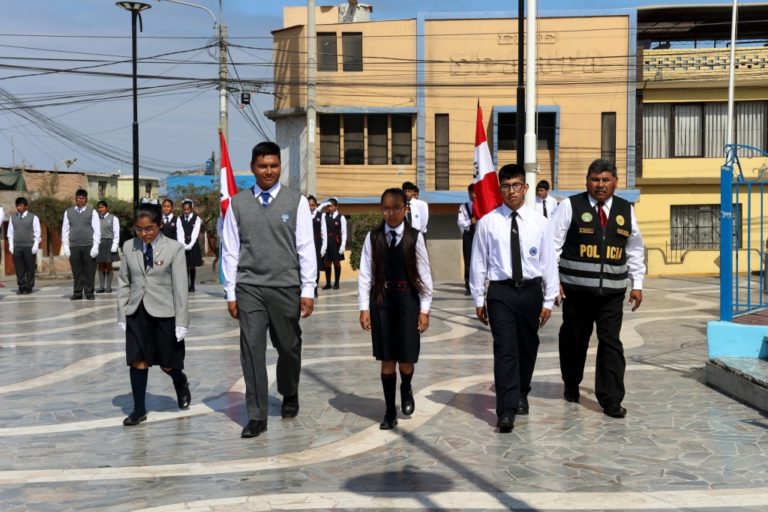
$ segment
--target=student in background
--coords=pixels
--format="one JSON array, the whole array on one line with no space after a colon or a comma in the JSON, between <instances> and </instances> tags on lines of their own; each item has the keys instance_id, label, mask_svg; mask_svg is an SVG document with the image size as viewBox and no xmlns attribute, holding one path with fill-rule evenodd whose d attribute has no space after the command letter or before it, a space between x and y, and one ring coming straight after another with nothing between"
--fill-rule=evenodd
<instances>
[{"instance_id":1,"label":"student in background","mask_svg":"<svg viewBox=\"0 0 768 512\"><path fill-rule=\"evenodd\" d=\"M388 430L392 429L398 424L395 400L398 366L401 377L401 409L405 415L410 415L416 410L411 383L420 348L420 334L427 331L432 298L432 281L428 255L423 234L405 222L406 197L402 189L392 188L385 191L381 198L382 224L366 235L361 257L358 288L360 315L359 319L362 329L371 333L374 357L381 362L381 378L386 407L384 418L379 429Z\"/></svg>"},{"instance_id":2,"label":"student in background","mask_svg":"<svg viewBox=\"0 0 768 512\"><path fill-rule=\"evenodd\" d=\"M334 272L334 282L333 289L339 289L339 285L341 270L341 266L340 262L345 259L344 254L347 235L347 223L345 217L338 212L338 201L334 198L329 199L323 215L324 220L321 224L322 243L321 254L324 260L326 284L323 288L324 290L331 289L331 266L333 266Z\"/></svg>"},{"instance_id":3,"label":"student in background","mask_svg":"<svg viewBox=\"0 0 768 512\"><path fill-rule=\"evenodd\" d=\"M419 189L413 182L404 182L402 188L407 197L406 212L406 219L412 227L425 234L427 231L427 226L429 218L429 213L428 204L418 198L419 194Z\"/></svg>"},{"instance_id":4,"label":"student in background","mask_svg":"<svg viewBox=\"0 0 768 512\"><path fill-rule=\"evenodd\" d=\"M110 212L107 202L102 200L97 203L97 211L100 221L101 236L98 254L96 260L99 273L99 287L95 293L112 293L112 286L113 274L112 263L120 260L118 252L120 233L120 227L118 218Z\"/></svg>"},{"instance_id":5,"label":"student in background","mask_svg":"<svg viewBox=\"0 0 768 512\"><path fill-rule=\"evenodd\" d=\"M457 224L462 235L462 247L464 266L465 295L470 295L469 280L472 245L477 220L473 210L473 204L475 199L474 184L468 185L468 201L459 206Z\"/></svg>"},{"instance_id":6,"label":"student in background","mask_svg":"<svg viewBox=\"0 0 768 512\"><path fill-rule=\"evenodd\" d=\"M88 192L83 189L78 189L75 194L75 205L67 209L64 215L62 227L62 255L69 257L73 275L73 294L69 300L82 300L84 291L86 299L95 300L94 285L96 266L96 258L101 240L99 216L93 208L87 205Z\"/></svg>"},{"instance_id":7,"label":"student in background","mask_svg":"<svg viewBox=\"0 0 768 512\"><path fill-rule=\"evenodd\" d=\"M8 237L9 251L12 255L17 279L17 295L31 294L34 289L36 264L35 258L41 242L41 231L39 218L28 210L28 200L23 197L19 197L15 200L16 214L11 217L8 226Z\"/></svg>"},{"instance_id":8,"label":"student in background","mask_svg":"<svg viewBox=\"0 0 768 512\"><path fill-rule=\"evenodd\" d=\"M3 239L2 234L3 225L4 219L4 210L2 206L0 206L0 241ZM0 252L0 261L1 263L3 259L2 255L3 251L1 249ZM4 288L4 283L0 282L0 288Z\"/></svg>"},{"instance_id":9,"label":"student in background","mask_svg":"<svg viewBox=\"0 0 768 512\"><path fill-rule=\"evenodd\" d=\"M202 254L198 240L202 222L194 210L194 202L190 199L185 199L182 203L182 215L180 221L183 232L183 242L185 249L188 273L188 282L189 292L194 293L195 291L196 268L203 265Z\"/></svg>"},{"instance_id":10,"label":"student in background","mask_svg":"<svg viewBox=\"0 0 768 512\"><path fill-rule=\"evenodd\" d=\"M191 398L187 376L183 373L185 354L185 341L189 320L186 261L184 248L180 243L161 234L161 213L158 205L142 204L136 213L135 237L125 242L118 280L117 299L117 320L126 333L126 360L130 368L130 380L134 405L133 411L123 421L124 426L135 426L147 419L145 398L149 367L159 365L172 379L177 395L177 404L181 410L189 406Z\"/></svg>"},{"instance_id":11,"label":"student in background","mask_svg":"<svg viewBox=\"0 0 768 512\"><path fill-rule=\"evenodd\" d=\"M182 227L180 218L173 213L174 202L170 199L166 198L162 203L162 232L165 237L184 243L184 231Z\"/></svg>"},{"instance_id":12,"label":"student in background","mask_svg":"<svg viewBox=\"0 0 768 512\"><path fill-rule=\"evenodd\" d=\"M536 189L536 195L535 204L536 210L546 218L550 219L553 217L558 205L557 201L553 197L549 196L550 185L548 181L542 180L538 182Z\"/></svg>"},{"instance_id":13,"label":"student in background","mask_svg":"<svg viewBox=\"0 0 768 512\"><path fill-rule=\"evenodd\" d=\"M320 271L323 263L321 249L322 251L323 240L322 231L323 215L322 208L318 208L318 203L316 197L310 194L307 198L312 219L313 232L318 271L316 283L319 287ZM315 289L315 297L318 297L317 286Z\"/></svg>"}]
</instances>

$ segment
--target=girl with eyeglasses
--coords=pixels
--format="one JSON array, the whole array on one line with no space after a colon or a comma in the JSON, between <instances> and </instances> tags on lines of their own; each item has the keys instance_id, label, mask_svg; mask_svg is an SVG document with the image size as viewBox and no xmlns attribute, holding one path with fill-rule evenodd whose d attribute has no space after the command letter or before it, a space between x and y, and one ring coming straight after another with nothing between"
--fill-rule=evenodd
<instances>
[{"instance_id":1,"label":"girl with eyeglasses","mask_svg":"<svg viewBox=\"0 0 768 512\"><path fill-rule=\"evenodd\" d=\"M428 255L423 235L405 222L406 196L402 189L393 188L385 190L381 197L382 224L366 235L361 256L358 287L360 315L359 319L362 329L371 333L374 357L381 362L381 378L386 407L385 415L379 429L392 430L398 423L395 402L397 377L396 370L399 365L401 380L401 407L403 414L410 416L416 410L411 383L420 348L420 334L427 331L432 298L432 281Z\"/></svg>"},{"instance_id":2,"label":"girl with eyeglasses","mask_svg":"<svg viewBox=\"0 0 768 512\"><path fill-rule=\"evenodd\" d=\"M136 236L124 243L122 260L118 277L117 300L118 322L126 333L126 360L130 368L130 378L134 407L132 413L122 421L125 426L135 426L147 419L145 398L149 367L159 365L173 380L179 408L184 409L189 406L191 398L187 376L183 373L185 353L185 339L189 322L187 276L184 246L175 240L163 236L161 232L161 213L159 205L146 204L137 209L134 230Z\"/></svg>"}]
</instances>

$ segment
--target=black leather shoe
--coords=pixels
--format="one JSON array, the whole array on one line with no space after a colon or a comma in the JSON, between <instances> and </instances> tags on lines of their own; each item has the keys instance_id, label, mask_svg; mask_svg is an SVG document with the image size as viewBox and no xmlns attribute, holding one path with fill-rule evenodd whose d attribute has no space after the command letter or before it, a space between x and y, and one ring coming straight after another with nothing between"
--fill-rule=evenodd
<instances>
[{"instance_id":1,"label":"black leather shoe","mask_svg":"<svg viewBox=\"0 0 768 512\"><path fill-rule=\"evenodd\" d=\"M339 284L334 284L333 287L334 290L336 290L340 289Z\"/></svg>"},{"instance_id":2,"label":"black leather shoe","mask_svg":"<svg viewBox=\"0 0 768 512\"><path fill-rule=\"evenodd\" d=\"M267 420L250 420L247 424L243 429L241 435L242 438L251 438L259 436L263 432L267 431Z\"/></svg>"},{"instance_id":3,"label":"black leather shoe","mask_svg":"<svg viewBox=\"0 0 768 512\"><path fill-rule=\"evenodd\" d=\"M517 414L520 415L528 415L529 413L529 406L527 394L523 394L522 396L521 394L521 399L517 410Z\"/></svg>"},{"instance_id":4,"label":"black leather shoe","mask_svg":"<svg viewBox=\"0 0 768 512\"><path fill-rule=\"evenodd\" d=\"M578 403L580 399L580 395L578 387L565 386L564 391L564 398L567 402Z\"/></svg>"},{"instance_id":5,"label":"black leather shoe","mask_svg":"<svg viewBox=\"0 0 768 512\"><path fill-rule=\"evenodd\" d=\"M70 298L71 301L82 300L82 295L72 295Z\"/></svg>"},{"instance_id":6,"label":"black leather shoe","mask_svg":"<svg viewBox=\"0 0 768 512\"><path fill-rule=\"evenodd\" d=\"M105 292L108 293L113 293L113 289L111 288L106 288Z\"/></svg>"},{"instance_id":7,"label":"black leather shoe","mask_svg":"<svg viewBox=\"0 0 768 512\"><path fill-rule=\"evenodd\" d=\"M615 401L607 403L603 410L605 415L615 418L623 418L626 416L627 410L621 406L619 402Z\"/></svg>"},{"instance_id":8,"label":"black leather shoe","mask_svg":"<svg viewBox=\"0 0 768 512\"><path fill-rule=\"evenodd\" d=\"M147 418L146 412L140 413L134 411L123 420L123 426L134 426L146 420Z\"/></svg>"},{"instance_id":9,"label":"black leather shoe","mask_svg":"<svg viewBox=\"0 0 768 512\"><path fill-rule=\"evenodd\" d=\"M92 294L90 295L86 295L86 299L89 300L95 300L95 296Z\"/></svg>"},{"instance_id":10,"label":"black leather shoe","mask_svg":"<svg viewBox=\"0 0 768 512\"><path fill-rule=\"evenodd\" d=\"M298 394L291 397L284 397L283 402L281 408L281 414L282 418L287 419L294 418L298 415L299 409L299 399Z\"/></svg>"},{"instance_id":11,"label":"black leather shoe","mask_svg":"<svg viewBox=\"0 0 768 512\"><path fill-rule=\"evenodd\" d=\"M330 290L332 288L330 284L326 284L326 285L322 287L322 290Z\"/></svg>"},{"instance_id":12,"label":"black leather shoe","mask_svg":"<svg viewBox=\"0 0 768 512\"><path fill-rule=\"evenodd\" d=\"M176 387L177 398L177 402L180 409L185 409L189 407L191 400L191 395L188 380L182 386Z\"/></svg>"},{"instance_id":13,"label":"black leather shoe","mask_svg":"<svg viewBox=\"0 0 768 512\"><path fill-rule=\"evenodd\" d=\"M506 410L499 418L497 424L500 433L508 433L512 431L514 427L515 414Z\"/></svg>"},{"instance_id":14,"label":"black leather shoe","mask_svg":"<svg viewBox=\"0 0 768 512\"><path fill-rule=\"evenodd\" d=\"M100 294L107 292L105 288L100 288L95 290L95 293Z\"/></svg>"},{"instance_id":15,"label":"black leather shoe","mask_svg":"<svg viewBox=\"0 0 768 512\"><path fill-rule=\"evenodd\" d=\"M403 413L408 416L412 415L415 410L415 403L412 389L410 388L404 391L401 386L401 409Z\"/></svg>"},{"instance_id":16,"label":"black leather shoe","mask_svg":"<svg viewBox=\"0 0 768 512\"><path fill-rule=\"evenodd\" d=\"M398 423L397 417L389 418L386 415L380 424L380 430L392 430Z\"/></svg>"}]
</instances>

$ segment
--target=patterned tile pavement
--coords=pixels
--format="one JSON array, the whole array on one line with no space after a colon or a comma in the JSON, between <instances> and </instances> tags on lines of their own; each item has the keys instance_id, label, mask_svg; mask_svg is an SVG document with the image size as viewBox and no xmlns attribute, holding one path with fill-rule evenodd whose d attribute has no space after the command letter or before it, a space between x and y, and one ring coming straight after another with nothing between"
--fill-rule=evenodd
<instances>
[{"instance_id":1,"label":"patterned tile pavement","mask_svg":"<svg viewBox=\"0 0 768 512\"><path fill-rule=\"evenodd\" d=\"M627 358L627 417L620 421L603 415L593 396L593 372L586 375L580 405L563 401L557 354L558 312L543 329L528 418L519 416L512 434L495 432L490 332L474 319L473 306L458 283L439 283L429 332L425 334L415 378L416 412L390 433L377 429L384 410L377 365L371 356L370 341L357 325L355 283L343 283L341 290L321 294L314 315L302 324L305 330L300 415L294 421L279 418L280 399L272 385L268 433L249 441L238 437L245 418L236 321L229 319L218 287L202 285L191 301L193 323L188 343L187 366L193 398L189 411L178 411L170 379L155 368L150 373L148 393L149 421L130 429L120 423L132 406L120 332L114 320L115 296L100 295L95 302L70 302L68 282L44 282L33 296L15 296L12 288L0 289L0 510L229 511L284 510L713 510L768 511L768 417L704 386L703 369L706 358L706 323L717 315L718 282L712 278L693 279L647 279L644 305L635 313L626 312L623 334ZM277 353L267 350L272 378Z\"/></svg>"}]
</instances>

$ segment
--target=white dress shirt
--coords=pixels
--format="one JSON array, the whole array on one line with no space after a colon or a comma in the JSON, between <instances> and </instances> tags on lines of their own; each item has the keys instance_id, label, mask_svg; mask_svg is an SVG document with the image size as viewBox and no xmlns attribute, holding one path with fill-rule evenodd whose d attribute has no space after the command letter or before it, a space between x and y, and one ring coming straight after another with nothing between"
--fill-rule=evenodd
<instances>
[{"instance_id":1,"label":"white dress shirt","mask_svg":"<svg viewBox=\"0 0 768 512\"><path fill-rule=\"evenodd\" d=\"M181 230L179 241L185 246L185 250L191 250L191 249L197 241L198 239L202 224L201 218L197 215L193 226L189 244L185 244L185 235L180 217L177 223L177 237L179 234L179 230ZM187 215L184 215L185 219L188 223Z\"/></svg>"},{"instance_id":2,"label":"white dress shirt","mask_svg":"<svg viewBox=\"0 0 768 512\"><path fill-rule=\"evenodd\" d=\"M177 216L175 225L176 229L176 236L175 240L179 241L180 243L184 244L184 233L183 226L181 222L181 216ZM173 214L169 215L163 214L163 221L166 225L173 217ZM220 229L220 225L216 227Z\"/></svg>"},{"instance_id":3,"label":"white dress shirt","mask_svg":"<svg viewBox=\"0 0 768 512\"><path fill-rule=\"evenodd\" d=\"M317 269L317 262L312 223L312 217L307 199L302 195L298 205L296 217L296 249L299 262L302 298L313 298L316 285ZM239 229L231 206L227 211L223 225L222 240L222 270L227 301L231 302L236 300L235 288L240 249ZM261 192L269 192L272 201L277 195L281 187L279 182L273 188L264 191L254 184L253 190L255 198L260 201Z\"/></svg>"},{"instance_id":4,"label":"white dress shirt","mask_svg":"<svg viewBox=\"0 0 768 512\"><path fill-rule=\"evenodd\" d=\"M38 215L33 220L33 239L32 254L36 254L38 252L41 241L41 228ZM7 233L9 251L12 253L14 249L14 243L13 239L14 235L13 221L9 221ZM24 211L20 218L25 218L29 213L29 211ZM2 220L0 220L0 224L2 224Z\"/></svg>"},{"instance_id":5,"label":"white dress shirt","mask_svg":"<svg viewBox=\"0 0 768 512\"><path fill-rule=\"evenodd\" d=\"M112 244L110 250L111 253L115 253L118 251L120 239L120 231L119 220L113 213L112 218L112 228L114 236Z\"/></svg>"},{"instance_id":6,"label":"white dress shirt","mask_svg":"<svg viewBox=\"0 0 768 512\"><path fill-rule=\"evenodd\" d=\"M461 233L469 231L472 225L472 211L473 205L471 201L468 201L460 205L458 213L457 225Z\"/></svg>"},{"instance_id":7,"label":"white dress shirt","mask_svg":"<svg viewBox=\"0 0 768 512\"><path fill-rule=\"evenodd\" d=\"M341 242L339 248L339 255L343 254L345 250L347 235L347 223L346 218L337 211L332 214L333 219L340 217L341 229ZM322 238L321 255L325 255L327 248L327 237L328 239L326 219L329 214L323 212L321 219L321 234Z\"/></svg>"},{"instance_id":8,"label":"white dress shirt","mask_svg":"<svg viewBox=\"0 0 768 512\"><path fill-rule=\"evenodd\" d=\"M429 216L429 209L427 203L417 198L411 198L408 203L411 213L411 226L423 233L427 233L427 227Z\"/></svg>"},{"instance_id":9,"label":"white dress shirt","mask_svg":"<svg viewBox=\"0 0 768 512\"><path fill-rule=\"evenodd\" d=\"M543 209L543 205L546 201L547 213L547 218L552 219L558 207L558 203L553 197L548 195L545 199L542 199L537 195L535 199L535 203L536 211L544 216Z\"/></svg>"},{"instance_id":10,"label":"white dress shirt","mask_svg":"<svg viewBox=\"0 0 768 512\"><path fill-rule=\"evenodd\" d=\"M485 280L500 281L513 279L512 258L510 241L511 233L511 218L512 210L503 204L477 221L470 267L470 288L476 307L483 307L485 298ZM518 211L517 220L520 238L523 279L533 279L541 276L543 282L544 298L543 307L551 310L555 299L559 292L559 279L554 248L551 237L547 236L547 220L530 206L523 205Z\"/></svg>"},{"instance_id":11,"label":"white dress shirt","mask_svg":"<svg viewBox=\"0 0 768 512\"><path fill-rule=\"evenodd\" d=\"M373 262L372 252L371 233L366 234L361 256L358 281L358 292L359 310L364 311L369 310L370 295L373 284L372 266ZM423 235L419 233L416 244L417 268L424 287L423 291L420 295L420 313L428 314L431 308L433 285L428 255ZM390 232L394 231L397 235L397 246L401 243L405 225L404 221L394 229L385 224L385 237L388 243L391 238Z\"/></svg>"},{"instance_id":12,"label":"white dress shirt","mask_svg":"<svg viewBox=\"0 0 768 512\"><path fill-rule=\"evenodd\" d=\"M625 250L627 257L629 276L632 281L631 289L642 290L645 269L643 240L639 230L634 209L631 206L631 233L626 243ZM560 203L555 216L550 223L551 234L555 248L555 253L558 263L567 232L571 224L573 212L570 197ZM610 212L613 196L603 203L606 216L610 219ZM588 194L590 205L596 210L597 201Z\"/></svg>"},{"instance_id":13,"label":"white dress shirt","mask_svg":"<svg viewBox=\"0 0 768 512\"><path fill-rule=\"evenodd\" d=\"M91 224L93 232L93 245L97 247L100 243L101 234L100 227L100 221L98 213L95 209L92 212ZM70 226L68 216L65 211L62 227L62 245L69 247L69 240ZM76 211L81 212L85 210L85 207L81 208L76 207Z\"/></svg>"}]
</instances>

